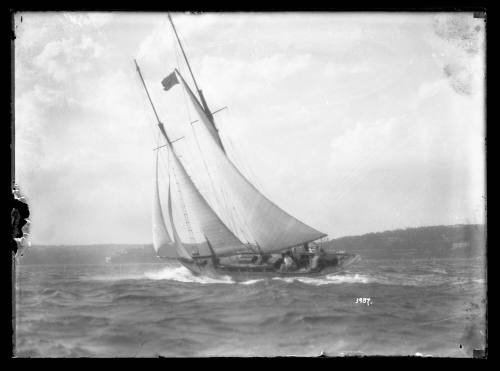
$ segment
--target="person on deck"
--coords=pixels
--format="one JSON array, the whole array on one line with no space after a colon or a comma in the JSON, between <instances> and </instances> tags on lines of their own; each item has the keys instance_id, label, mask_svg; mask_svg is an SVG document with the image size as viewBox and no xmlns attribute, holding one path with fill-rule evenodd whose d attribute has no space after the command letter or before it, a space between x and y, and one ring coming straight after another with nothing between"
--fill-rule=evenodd
<instances>
[{"instance_id":1,"label":"person on deck","mask_svg":"<svg viewBox=\"0 0 500 371\"><path fill-rule=\"evenodd\" d=\"M314 271L318 269L319 263L319 258L320 260L319 254L316 253L311 259L310 262L310 271Z\"/></svg>"},{"instance_id":2,"label":"person on deck","mask_svg":"<svg viewBox=\"0 0 500 371\"><path fill-rule=\"evenodd\" d=\"M310 258L310 271L315 271L319 269L320 267L320 259L321 257L324 253L324 251L321 247L317 246L311 246L310 251L310 252L315 254Z\"/></svg>"},{"instance_id":3,"label":"person on deck","mask_svg":"<svg viewBox=\"0 0 500 371\"><path fill-rule=\"evenodd\" d=\"M256 265L261 265L263 260L262 255L260 254L258 255L257 256L255 262Z\"/></svg>"},{"instance_id":4,"label":"person on deck","mask_svg":"<svg viewBox=\"0 0 500 371\"><path fill-rule=\"evenodd\" d=\"M304 246L302 245L298 245L300 246L296 246L291 249L291 256L297 267L298 268L302 268L307 265L308 261L307 250L303 250Z\"/></svg>"},{"instance_id":5,"label":"person on deck","mask_svg":"<svg viewBox=\"0 0 500 371\"><path fill-rule=\"evenodd\" d=\"M283 263L280 268L281 271L293 271L297 267L295 262L292 257L291 254L287 253L284 254Z\"/></svg>"}]
</instances>

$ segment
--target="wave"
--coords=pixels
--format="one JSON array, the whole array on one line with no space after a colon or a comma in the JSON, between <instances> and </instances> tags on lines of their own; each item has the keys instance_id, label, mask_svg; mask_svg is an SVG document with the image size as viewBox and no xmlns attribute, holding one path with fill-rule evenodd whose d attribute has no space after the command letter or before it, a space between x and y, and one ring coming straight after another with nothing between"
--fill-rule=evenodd
<instances>
[{"instance_id":1,"label":"wave","mask_svg":"<svg viewBox=\"0 0 500 371\"><path fill-rule=\"evenodd\" d=\"M371 273L346 271L340 273L317 277L294 277L250 278L243 281L235 280L230 276L225 275L223 276L212 277L193 274L190 270L183 266L178 264L170 264L154 270L138 272L115 272L105 275L91 277L92 280L104 280L108 281L127 280L152 280L157 281L161 280L200 284L228 284L251 285L257 284L264 281L279 281L287 283L294 283L299 282L303 284L316 286L346 284L370 284L425 287L445 284L484 283L484 279L459 279L446 273L445 269L428 269L425 274L414 274L417 272L393 272L383 268L378 272L371 269Z\"/></svg>"},{"instance_id":2,"label":"wave","mask_svg":"<svg viewBox=\"0 0 500 371\"><path fill-rule=\"evenodd\" d=\"M182 266L178 267L166 267L159 271L146 272L144 275L147 279L156 280L169 280L187 283L212 284L229 284L252 285L266 280L266 278L249 279L244 281L235 281L229 276L221 276L216 278L212 277L195 275L188 269ZM351 274L349 275L329 275L321 278L303 277L275 277L271 279L291 283L297 281L307 284L315 285L316 286L330 284L355 283L371 283L376 281L367 275L359 274Z\"/></svg>"},{"instance_id":3,"label":"wave","mask_svg":"<svg viewBox=\"0 0 500 371\"><path fill-rule=\"evenodd\" d=\"M144 277L151 280L169 280L187 283L212 284L216 283L229 284L235 283L230 276L221 276L217 278L214 278L206 276L199 276L195 275L188 269L182 266L177 267L168 267L164 268L159 271L145 272Z\"/></svg>"},{"instance_id":4,"label":"wave","mask_svg":"<svg viewBox=\"0 0 500 371\"><path fill-rule=\"evenodd\" d=\"M299 282L312 285L319 286L331 284L358 283L372 283L375 281L369 275L357 274L352 274L334 275L334 274L319 278L320 277L274 277L273 280L277 280L282 281L289 283L295 282Z\"/></svg>"},{"instance_id":5,"label":"wave","mask_svg":"<svg viewBox=\"0 0 500 371\"><path fill-rule=\"evenodd\" d=\"M256 283L265 281L265 279L263 278L259 279L252 279L245 281L237 282L240 284L247 285L251 285Z\"/></svg>"},{"instance_id":6,"label":"wave","mask_svg":"<svg viewBox=\"0 0 500 371\"><path fill-rule=\"evenodd\" d=\"M119 274L113 273L115 274L109 274L99 275L93 276L88 278L88 280L95 281L115 281L136 280L142 280L146 278L144 273L117 273Z\"/></svg>"},{"instance_id":7,"label":"wave","mask_svg":"<svg viewBox=\"0 0 500 371\"><path fill-rule=\"evenodd\" d=\"M463 279L455 277L444 277L441 272L438 274L429 274L421 275L405 274L401 273L397 274L368 274L354 273L334 274L323 277L276 277L272 280L287 282L288 283L299 282L306 284L317 286L336 284L369 284L423 287L433 286L446 284L457 285L470 284L468 283L482 284L486 283L484 279Z\"/></svg>"}]
</instances>

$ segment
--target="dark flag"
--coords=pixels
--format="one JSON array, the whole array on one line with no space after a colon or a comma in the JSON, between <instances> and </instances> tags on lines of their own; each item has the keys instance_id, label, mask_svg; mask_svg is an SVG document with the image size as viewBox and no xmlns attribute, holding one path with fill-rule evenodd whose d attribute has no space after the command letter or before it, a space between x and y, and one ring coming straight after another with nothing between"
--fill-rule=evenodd
<instances>
[{"instance_id":1,"label":"dark flag","mask_svg":"<svg viewBox=\"0 0 500 371\"><path fill-rule=\"evenodd\" d=\"M179 84L179 82L175 73L176 72L173 72L170 74L165 78L161 82L163 86L165 91L167 91L172 87L177 84Z\"/></svg>"}]
</instances>

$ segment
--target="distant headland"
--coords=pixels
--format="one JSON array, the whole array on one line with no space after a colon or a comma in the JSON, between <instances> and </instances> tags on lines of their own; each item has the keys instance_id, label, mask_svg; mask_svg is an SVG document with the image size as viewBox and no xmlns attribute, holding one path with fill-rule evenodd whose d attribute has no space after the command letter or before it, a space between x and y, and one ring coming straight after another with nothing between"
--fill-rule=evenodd
<instances>
[{"instance_id":1,"label":"distant headland","mask_svg":"<svg viewBox=\"0 0 500 371\"><path fill-rule=\"evenodd\" d=\"M331 239L324 244L324 248L356 253L367 259L463 258L471 258L484 257L486 253L486 233L484 225L476 224L462 224L447 226L432 226L402 229ZM34 245L27 249L18 261L22 265L36 265L105 264L156 263L163 262L156 255L151 244L97 244L95 245Z\"/></svg>"}]
</instances>

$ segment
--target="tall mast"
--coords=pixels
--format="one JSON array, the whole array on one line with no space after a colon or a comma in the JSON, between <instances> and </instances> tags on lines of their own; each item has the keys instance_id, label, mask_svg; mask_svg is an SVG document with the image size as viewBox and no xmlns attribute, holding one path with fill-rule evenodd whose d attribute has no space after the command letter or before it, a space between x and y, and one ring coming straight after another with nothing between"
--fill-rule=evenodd
<instances>
[{"instance_id":1,"label":"tall mast","mask_svg":"<svg viewBox=\"0 0 500 371\"><path fill-rule=\"evenodd\" d=\"M202 97L201 88L200 90L198 86L195 78L188 60L181 42L174 24L172 19L170 13L168 13L168 18L171 24L176 37L183 55L189 70L196 89L200 96L200 98Z\"/></svg>"},{"instance_id":2,"label":"tall mast","mask_svg":"<svg viewBox=\"0 0 500 371\"><path fill-rule=\"evenodd\" d=\"M157 112L153 103L146 85L144 80L140 69L138 64L136 60L134 59L135 66L141 80L143 86L146 92L147 96L157 120L159 129L167 141L167 142L170 146L172 142L170 140L166 132L163 124L160 120Z\"/></svg>"},{"instance_id":3,"label":"tall mast","mask_svg":"<svg viewBox=\"0 0 500 371\"><path fill-rule=\"evenodd\" d=\"M200 99L203 109L217 133L218 137L219 136L218 132L218 128L216 127L214 119L212 113L209 108L202 91L198 86L187 57L172 19L170 13L166 13L168 14L168 18L170 22L175 35L185 60L191 76ZM225 154L225 149L221 142L221 147Z\"/></svg>"},{"instance_id":4,"label":"tall mast","mask_svg":"<svg viewBox=\"0 0 500 371\"><path fill-rule=\"evenodd\" d=\"M147 96L157 120L159 129L173 152L172 142L169 138L166 132L163 124L160 120L157 112L151 98L147 87L144 80L139 66L136 60L134 59L135 65L143 86L146 92ZM175 243L178 245L178 250L179 248L183 257L185 252L190 258L190 256L185 250L183 246L179 244L178 236L176 234L171 212L171 206L170 185L169 188L169 194L168 198L169 204L169 209L171 225L173 229ZM188 231L192 234L191 226L189 220L185 206L183 202L182 204L183 210Z\"/></svg>"}]
</instances>

